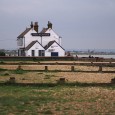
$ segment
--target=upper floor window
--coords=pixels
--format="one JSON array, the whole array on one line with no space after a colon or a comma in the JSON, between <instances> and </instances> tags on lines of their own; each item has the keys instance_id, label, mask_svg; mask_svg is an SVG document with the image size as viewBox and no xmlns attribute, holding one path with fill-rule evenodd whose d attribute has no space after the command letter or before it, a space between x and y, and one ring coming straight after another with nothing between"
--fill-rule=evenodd
<instances>
[{"instance_id":1,"label":"upper floor window","mask_svg":"<svg viewBox=\"0 0 115 115\"><path fill-rule=\"evenodd\" d=\"M17 40L17 44L18 46L22 46L23 44L23 38L21 38Z\"/></svg>"}]
</instances>

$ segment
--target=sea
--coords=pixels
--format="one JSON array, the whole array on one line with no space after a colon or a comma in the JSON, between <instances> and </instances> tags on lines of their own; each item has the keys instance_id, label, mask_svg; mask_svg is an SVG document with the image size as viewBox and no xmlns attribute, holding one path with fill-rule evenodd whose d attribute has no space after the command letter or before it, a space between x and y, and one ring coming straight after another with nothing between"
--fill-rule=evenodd
<instances>
[{"instance_id":1,"label":"sea","mask_svg":"<svg viewBox=\"0 0 115 115\"><path fill-rule=\"evenodd\" d=\"M94 57L107 58L111 58L115 59L115 55L90 55ZM89 57L89 55L83 55L85 54L81 55L76 55L79 57Z\"/></svg>"},{"instance_id":2,"label":"sea","mask_svg":"<svg viewBox=\"0 0 115 115\"><path fill-rule=\"evenodd\" d=\"M115 60L115 54L114 56L115 52L115 49L80 49L74 50L76 49L70 49L72 50L67 50L73 52L79 51L77 52L86 52L90 51L91 53L91 51L96 52L100 52L98 53L102 52L105 52L105 56L104 54L100 54L96 53L98 54L92 55L94 54L90 55L94 57L107 58L114 58ZM87 54L77 54L78 57L89 57L89 54L85 53ZM107 55L106 53L111 53ZM112 55L110 54L113 53ZM74 56L74 55L73 54L73 56Z\"/></svg>"}]
</instances>

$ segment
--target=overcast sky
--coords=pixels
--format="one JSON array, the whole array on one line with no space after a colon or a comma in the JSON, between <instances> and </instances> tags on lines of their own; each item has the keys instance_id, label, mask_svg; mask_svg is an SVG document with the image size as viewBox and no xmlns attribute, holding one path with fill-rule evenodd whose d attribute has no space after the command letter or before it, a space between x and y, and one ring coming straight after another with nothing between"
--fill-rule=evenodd
<instances>
[{"instance_id":1,"label":"overcast sky","mask_svg":"<svg viewBox=\"0 0 115 115\"><path fill-rule=\"evenodd\" d=\"M43 27L47 27L47 22L50 21L53 23L53 30L62 37L62 46L66 49L115 49L115 0L0 0L0 50L1 48L10 49L16 49L17 45L16 40L18 35L22 32L28 27L30 26L31 21L36 22L34 21L38 21L40 29L40 31Z\"/></svg>"}]
</instances>

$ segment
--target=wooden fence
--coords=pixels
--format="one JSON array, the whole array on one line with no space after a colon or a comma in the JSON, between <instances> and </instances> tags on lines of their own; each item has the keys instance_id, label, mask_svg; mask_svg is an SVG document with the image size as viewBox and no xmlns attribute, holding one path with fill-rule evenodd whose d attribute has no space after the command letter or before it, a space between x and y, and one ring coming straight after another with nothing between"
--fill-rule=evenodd
<instances>
[{"instance_id":1,"label":"wooden fence","mask_svg":"<svg viewBox=\"0 0 115 115\"><path fill-rule=\"evenodd\" d=\"M20 62L13 63L9 62L11 63L5 62L4 63L0 63L1 68L3 64L3 66L8 65L12 65L10 66L15 65L17 65L17 67L21 67L20 68L26 65L27 66L32 65L37 67L38 66L36 65L41 66L39 65L44 66L44 70L41 71L50 71L49 68L49 66L58 65L56 66L61 66L61 65L65 66L69 66L70 68L71 69L68 71L74 72L72 71L77 72L84 72L82 70L80 71L76 71L75 68L77 66L90 66L94 67L94 66L98 67L98 72L102 72L104 67L113 67L114 68L115 67L115 63L113 62L86 62L88 63L84 62L71 62L69 63L65 62L67 63L59 62L46 62L48 63L44 62L36 62L32 63ZM115 71L108 71L111 72L115 72ZM63 70L59 70L57 71L61 71Z\"/></svg>"}]
</instances>

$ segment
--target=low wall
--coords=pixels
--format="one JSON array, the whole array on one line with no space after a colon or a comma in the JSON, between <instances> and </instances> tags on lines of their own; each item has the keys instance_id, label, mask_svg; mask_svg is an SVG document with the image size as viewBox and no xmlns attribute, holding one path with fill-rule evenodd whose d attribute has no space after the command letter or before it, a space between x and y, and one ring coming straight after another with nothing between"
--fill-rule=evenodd
<instances>
[{"instance_id":1,"label":"low wall","mask_svg":"<svg viewBox=\"0 0 115 115\"><path fill-rule=\"evenodd\" d=\"M0 56L0 61L88 61L92 62L90 61L97 62L115 62L115 59L109 58L90 58L84 57L80 58L68 56L64 57L20 57L16 56L18 57L12 56Z\"/></svg>"}]
</instances>

